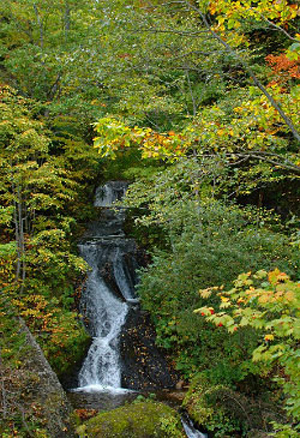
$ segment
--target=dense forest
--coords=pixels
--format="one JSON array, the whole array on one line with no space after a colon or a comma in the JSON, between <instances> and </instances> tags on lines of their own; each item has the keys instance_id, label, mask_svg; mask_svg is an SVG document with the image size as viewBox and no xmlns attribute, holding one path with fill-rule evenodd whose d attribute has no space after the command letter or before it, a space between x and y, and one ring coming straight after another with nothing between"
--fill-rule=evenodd
<instances>
[{"instance_id":1,"label":"dense forest","mask_svg":"<svg viewBox=\"0 0 300 438\"><path fill-rule=\"evenodd\" d=\"M89 223L95 219L93 199L96 187L110 180L128 181L126 231L146 254L137 290L143 310L148 312L155 328L157 345L163 349L187 389L182 405L192 420L216 438L249 437L297 438L300 434L300 128L300 6L297 0L182 0L161 2L157 0L6 0L0 4L0 307L0 342L1 410L0 433L3 438L22 437L56 438L47 429L42 407L29 396L33 376L22 365L27 354L24 345L24 323L28 328L61 381L82 361L90 341L79 312L79 299L90 267L78 252L78 242ZM164 421L161 434L144 436L184 437L171 421ZM139 435L98 434L92 430L81 437L143 437ZM74 429L83 420L71 414Z\"/></svg>"}]
</instances>

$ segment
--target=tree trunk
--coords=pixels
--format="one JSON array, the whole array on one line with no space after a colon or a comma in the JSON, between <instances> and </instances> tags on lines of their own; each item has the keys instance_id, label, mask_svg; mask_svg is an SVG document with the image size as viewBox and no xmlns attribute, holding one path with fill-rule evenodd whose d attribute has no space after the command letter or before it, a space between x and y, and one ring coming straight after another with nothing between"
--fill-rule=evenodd
<instances>
[{"instance_id":1,"label":"tree trunk","mask_svg":"<svg viewBox=\"0 0 300 438\"><path fill-rule=\"evenodd\" d=\"M65 38L67 41L68 33L70 31L71 23L71 19L70 15L71 11L70 6L68 1L66 1L65 6L64 23L65 34Z\"/></svg>"},{"instance_id":2,"label":"tree trunk","mask_svg":"<svg viewBox=\"0 0 300 438\"><path fill-rule=\"evenodd\" d=\"M40 46L42 50L44 46L44 37L43 20L41 18L37 7L35 3L33 6L37 21L39 27L40 35Z\"/></svg>"}]
</instances>

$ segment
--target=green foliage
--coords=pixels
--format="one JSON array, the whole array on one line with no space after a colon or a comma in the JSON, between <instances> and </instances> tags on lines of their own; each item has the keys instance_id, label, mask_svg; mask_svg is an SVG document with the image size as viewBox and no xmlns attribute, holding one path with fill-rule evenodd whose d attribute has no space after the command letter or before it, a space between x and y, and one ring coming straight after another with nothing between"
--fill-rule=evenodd
<instances>
[{"instance_id":1,"label":"green foliage","mask_svg":"<svg viewBox=\"0 0 300 438\"><path fill-rule=\"evenodd\" d=\"M271 391L264 389L258 393L256 388L255 399L253 399L253 392L246 395L232 389L223 384L213 385L207 380L202 373L193 380L184 400L183 405L187 410L193 420L202 425L217 438L229 438L233 436L245 437L258 436L266 436L267 432L272 430L271 421L275 419L280 419L282 414L280 410L280 406L276 406L278 402Z\"/></svg>"},{"instance_id":2,"label":"green foliage","mask_svg":"<svg viewBox=\"0 0 300 438\"><path fill-rule=\"evenodd\" d=\"M154 18L158 26L173 26L173 18L156 10L155 5L144 7L137 0L128 5L116 0L104 5L86 0L74 1L32 2L25 0L17 4L10 0L1 5L0 12L4 19L0 22L2 77L25 95L44 102L49 115L76 116L78 125L84 121L86 131L89 123L108 114L123 114L135 123L150 124L153 128L159 126L166 130L173 128L173 123L180 124L186 113L192 106L192 99L189 93L189 82L188 75L184 68L186 60L179 58L190 45L179 36L171 33L158 33L135 32L141 26L152 27ZM177 61L169 63L173 53L179 54ZM205 43L196 41L191 45L196 48ZM188 27L187 23L182 22L180 26L184 32Z\"/></svg>"},{"instance_id":3,"label":"green foliage","mask_svg":"<svg viewBox=\"0 0 300 438\"><path fill-rule=\"evenodd\" d=\"M259 367L251 361L251 353L257 344L257 338L253 331L242 331L229 338L223 329L215 330L213 326L192 314L192 310L202 302L197 293L200 285L204 288L212 284L228 286L239 272L264 266L268 269L277 265L291 273L297 272L299 252L290 246L287 238L264 228L252 220L250 212L247 219L246 212L234 206L228 208L217 202L199 204L191 201L183 206L181 210L173 210L174 217L170 216L165 228L169 230L170 242L170 251L154 251L152 265L142 273L141 283L138 290L144 307L151 313L156 325L159 344L168 349L176 358L177 367L188 377L200 371L205 371L215 383L221 381L232 384L258 371Z\"/></svg>"},{"instance_id":4,"label":"green foliage","mask_svg":"<svg viewBox=\"0 0 300 438\"><path fill-rule=\"evenodd\" d=\"M274 422L273 424L275 432L270 434L271 437L284 438L297 438L299 435L299 426L297 425L293 426L289 425L284 425Z\"/></svg>"},{"instance_id":5,"label":"green foliage","mask_svg":"<svg viewBox=\"0 0 300 438\"><path fill-rule=\"evenodd\" d=\"M163 159L167 159L171 160L175 159L183 154L181 146L183 139L180 135L176 135L172 130L167 134L154 132L151 128L143 129L136 127L131 129L123 123L114 119L109 118L105 118L99 120L95 125L98 136L94 138L94 147L98 149L101 157L108 157L112 159L116 159L118 150L122 149L135 148L140 151L142 158Z\"/></svg>"},{"instance_id":6,"label":"green foliage","mask_svg":"<svg viewBox=\"0 0 300 438\"><path fill-rule=\"evenodd\" d=\"M243 271L278 268L293 276L299 269L299 147L294 132L299 124L299 36L297 29L299 6L286 1L256 1L166 2L122 1L98 2L87 0L7 1L0 4L0 80L17 90L0 86L0 231L0 285L34 332L55 369L64 373L79 356L87 341L75 307L80 291L77 286L87 271L87 265L76 255L75 240L92 216L91 200L95 182L102 178L134 180L126 200L137 227L127 222L127 228L153 251L152 265L142 275L140 291L144 307L150 311L156 324L159 344L167 348L185 377L203 372L210 382L242 387L255 374L261 375L262 363L252 361L251 354L258 346L264 327L243 327L229 336L224 328L193 314L192 310L207 303L196 291L211 285L229 287L231 281ZM219 411L213 409L209 422L222 437L238 429L246 433L242 420L233 418L214 395ZM291 380L279 381L291 394L291 412L297 408L298 392L294 374L294 343L280 364L290 372ZM171 420L165 417L161 425L165 435L177 436ZM236 207L229 200L275 209L280 216L259 208ZM280 424L274 427L283 438L295 432ZM219 298L212 293L207 311L218 309ZM268 348L256 353L270 361ZM207 413L212 405L200 396L201 402ZM91 147L93 133L92 122L96 128L95 148ZM293 233L292 246L283 232ZM229 316L223 315L220 324L229 324ZM269 93L280 106L276 110ZM278 114L280 108L291 123ZM291 332L284 339L296 335Z\"/></svg>"},{"instance_id":7,"label":"green foliage","mask_svg":"<svg viewBox=\"0 0 300 438\"><path fill-rule=\"evenodd\" d=\"M61 375L69 370L85 350L88 338L80 321L74 303L75 284L87 273L87 264L72 252L70 237L76 229L76 219L68 216L76 211L72 204L85 193L80 172L83 172L84 150L80 149L81 156L74 151L71 158L69 154L57 156L50 154L51 134L40 121L34 117L33 102L19 97L9 87L1 87L1 122L0 133L1 141L0 196L2 204L1 218L2 240L0 247L0 274L1 286L5 287L7 296L18 310L19 314L24 318L37 338L54 368ZM78 164L77 173L70 174L74 162ZM86 161L85 166L93 162L93 155L91 159ZM94 172L89 177L93 178Z\"/></svg>"},{"instance_id":8,"label":"green foliage","mask_svg":"<svg viewBox=\"0 0 300 438\"><path fill-rule=\"evenodd\" d=\"M207 319L217 325L223 325L231 333L245 327L252 327L261 335L259 345L252 351L252 361L261 365L260 374L264 375L275 369L275 380L282 387L286 397L285 407L288 414L294 421L298 421L300 417L299 402L300 395L299 378L299 346L300 326L299 311L300 287L299 283L291 281L287 274L276 269L268 273L263 269L254 274L250 272L242 274L234 281L234 287L228 291L222 291L217 294L221 297L220 311L216 312L211 308L203 307L196 311L204 314ZM215 291L208 289L200 293L206 298L210 297Z\"/></svg>"},{"instance_id":9,"label":"green foliage","mask_svg":"<svg viewBox=\"0 0 300 438\"><path fill-rule=\"evenodd\" d=\"M159 428L161 432L162 436L163 436L171 438L182 438L184 435L182 430L182 426L180 420L177 415L174 420L174 414L169 413L171 414L165 416L161 418Z\"/></svg>"}]
</instances>

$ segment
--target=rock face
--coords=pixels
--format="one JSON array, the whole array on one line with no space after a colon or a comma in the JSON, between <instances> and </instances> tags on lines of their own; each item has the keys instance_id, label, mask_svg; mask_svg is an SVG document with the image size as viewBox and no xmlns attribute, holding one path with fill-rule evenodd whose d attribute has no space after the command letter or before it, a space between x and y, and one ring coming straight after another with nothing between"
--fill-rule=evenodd
<instances>
[{"instance_id":1,"label":"rock face","mask_svg":"<svg viewBox=\"0 0 300 438\"><path fill-rule=\"evenodd\" d=\"M42 406L43 414L47 421L45 425L48 432L51 437L56 438L73 437L74 435L70 427L69 418L72 409L68 401L65 393L56 375L50 366L41 349L24 323L22 325L22 330L24 330L27 344L31 350L31 354L28 354L24 364L36 377L35 397L38 403Z\"/></svg>"},{"instance_id":2,"label":"rock face","mask_svg":"<svg viewBox=\"0 0 300 438\"><path fill-rule=\"evenodd\" d=\"M186 436L181 425L180 418L176 411L169 407L161 403L151 402L148 401L135 403L100 414L86 422L83 426L81 426L77 429L80 438L137 438L167 438L165 437L181 438Z\"/></svg>"},{"instance_id":3,"label":"rock face","mask_svg":"<svg viewBox=\"0 0 300 438\"><path fill-rule=\"evenodd\" d=\"M68 438L75 437L69 422L69 417L72 410L67 399L64 391L56 375L51 368L42 351L23 321L15 319L14 331L18 340L20 341L20 346L17 353L18 367L7 366L4 362L2 372L3 382L1 396L1 402L4 421L4 428L6 427L5 418L10 419L7 424L11 424L20 421L22 429L25 433L17 436L36 436L32 433L26 434L31 430L37 430L44 431L45 435L51 438ZM13 364L15 360L12 356L11 363Z\"/></svg>"},{"instance_id":4,"label":"rock face","mask_svg":"<svg viewBox=\"0 0 300 438\"><path fill-rule=\"evenodd\" d=\"M169 365L165 357L165 353L158 348L155 344L156 335L155 330L150 321L149 315L145 312L132 308L121 331L120 348L120 353L122 365L122 387L139 390L153 390L167 388L175 388L179 378L175 372Z\"/></svg>"}]
</instances>

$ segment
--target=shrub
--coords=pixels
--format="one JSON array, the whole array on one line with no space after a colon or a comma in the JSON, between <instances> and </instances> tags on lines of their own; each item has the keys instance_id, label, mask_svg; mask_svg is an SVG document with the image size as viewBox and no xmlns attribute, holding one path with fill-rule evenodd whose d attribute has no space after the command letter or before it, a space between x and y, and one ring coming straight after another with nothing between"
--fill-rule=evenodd
<instances>
[{"instance_id":1,"label":"shrub","mask_svg":"<svg viewBox=\"0 0 300 438\"><path fill-rule=\"evenodd\" d=\"M156 326L159 344L171 350L176 360L177 367L187 377L204 370L214 383L221 382L229 385L242 380L248 375L257 372L257 365L252 362L251 353L257 344L257 334L253 331L234 333L231 338L221 326L217 331L211 323L194 315L191 311L207 302L198 293L198 289L214 285L227 287L236 276L246 270L257 270L262 266L266 269L271 269L277 266L291 274L295 273L298 265L299 251L290 246L287 237L262 227L252 221L251 213L242 212L236 207L224 207L219 201L200 206L192 202L169 223L170 251L156 251L153 256L153 263L142 273L139 291L144 308L150 311ZM214 305L219 300L211 295L210 304Z\"/></svg>"}]
</instances>

